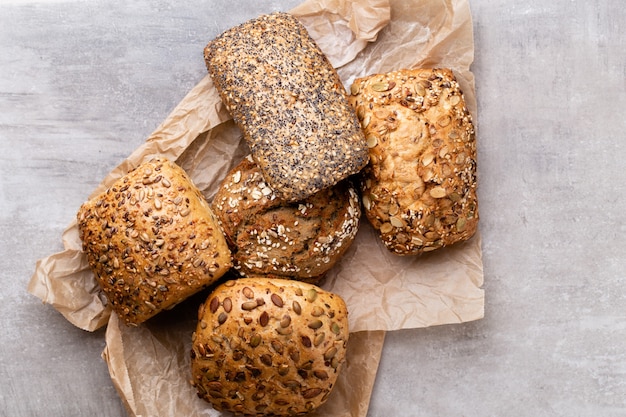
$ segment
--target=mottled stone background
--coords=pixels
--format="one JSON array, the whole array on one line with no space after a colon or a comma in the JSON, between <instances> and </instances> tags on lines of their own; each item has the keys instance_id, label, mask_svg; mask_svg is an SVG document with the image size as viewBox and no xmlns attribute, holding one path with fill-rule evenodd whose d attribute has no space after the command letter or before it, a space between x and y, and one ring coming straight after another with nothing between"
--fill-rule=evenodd
<instances>
[{"instance_id":1,"label":"mottled stone background","mask_svg":"<svg viewBox=\"0 0 626 417\"><path fill-rule=\"evenodd\" d=\"M486 294L485 318L477 322L389 333L370 407L370 417L407 416L626 416L626 242L624 166L626 159L626 86L626 10L621 1L470 0L474 22L476 91L478 96L479 188ZM151 133L206 72L201 51L207 41L230 26L264 12L289 9L299 1L78 1L1 0L0 4L0 322L0 416L89 416L118 417L126 415L100 355L104 346L104 332L88 333L71 326L62 316L25 291L36 261L62 249L60 236L92 189Z\"/></svg>"}]
</instances>

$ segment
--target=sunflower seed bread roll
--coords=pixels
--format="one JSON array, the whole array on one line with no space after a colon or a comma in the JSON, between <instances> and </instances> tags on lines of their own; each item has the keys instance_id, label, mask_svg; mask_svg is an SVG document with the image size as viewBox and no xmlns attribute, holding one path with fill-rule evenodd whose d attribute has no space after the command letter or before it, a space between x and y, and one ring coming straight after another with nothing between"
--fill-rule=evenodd
<instances>
[{"instance_id":1,"label":"sunflower seed bread roll","mask_svg":"<svg viewBox=\"0 0 626 417\"><path fill-rule=\"evenodd\" d=\"M452 71L448 69L413 69L373 75L357 79L351 87L350 102L355 109L367 139L370 156L370 163L361 173L361 190L365 214L389 250L400 255L420 254L469 239L476 231L479 218L476 190L476 144L474 127L461 90Z\"/></svg>"},{"instance_id":2,"label":"sunflower seed bread roll","mask_svg":"<svg viewBox=\"0 0 626 417\"><path fill-rule=\"evenodd\" d=\"M267 182L282 200L293 201L301 200L358 172L366 165L368 158L366 142L353 109L348 105L345 89L336 71L300 22L292 15L285 13L274 13L256 18L228 30L209 43L203 51L208 71L225 105L242 131L249 147Z\"/></svg>"},{"instance_id":3,"label":"sunflower seed bread roll","mask_svg":"<svg viewBox=\"0 0 626 417\"><path fill-rule=\"evenodd\" d=\"M191 364L192 384L197 390L198 396L209 402L219 411L229 411L239 415L293 416L308 413L326 402L344 365L349 334L346 304L339 296L307 283L291 280L250 277L227 281L216 288L199 309L197 327L192 337Z\"/></svg>"},{"instance_id":4,"label":"sunflower seed bread roll","mask_svg":"<svg viewBox=\"0 0 626 417\"><path fill-rule=\"evenodd\" d=\"M304 200L290 203L280 200L264 180L259 168L249 154L227 174L211 203L213 211L218 219L231 249L235 269L244 275L257 274L294 279L318 284L326 273L341 257L353 242L358 230L361 213L361 206L356 187L348 180L343 180L333 186L322 190Z\"/></svg>"},{"instance_id":5,"label":"sunflower seed bread roll","mask_svg":"<svg viewBox=\"0 0 626 417\"><path fill-rule=\"evenodd\" d=\"M147 320L163 310L171 307L213 283L228 271L232 265L230 250L209 205L182 168L164 158L156 158L141 165L116 181L105 191L82 205L77 215L79 232L90 267L112 308L126 325L137 325Z\"/></svg>"}]
</instances>

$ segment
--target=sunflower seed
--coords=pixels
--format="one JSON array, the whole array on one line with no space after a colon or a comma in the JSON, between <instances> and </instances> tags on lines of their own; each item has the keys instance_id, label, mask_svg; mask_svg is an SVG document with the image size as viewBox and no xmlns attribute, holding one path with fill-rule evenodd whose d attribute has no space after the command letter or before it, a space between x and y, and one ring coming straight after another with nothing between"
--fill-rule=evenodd
<instances>
[{"instance_id":1,"label":"sunflower seed","mask_svg":"<svg viewBox=\"0 0 626 417\"><path fill-rule=\"evenodd\" d=\"M284 382L285 387L289 388L290 389L297 389L301 387L301 385L298 381L294 380L288 380Z\"/></svg>"},{"instance_id":2,"label":"sunflower seed","mask_svg":"<svg viewBox=\"0 0 626 417\"><path fill-rule=\"evenodd\" d=\"M311 399L321 394L323 389L319 388L310 388L303 391L302 392L302 397L306 399Z\"/></svg>"},{"instance_id":3,"label":"sunflower seed","mask_svg":"<svg viewBox=\"0 0 626 417\"><path fill-rule=\"evenodd\" d=\"M321 380L325 380L329 377L327 372L323 370L317 370L313 372L314 376Z\"/></svg>"}]
</instances>

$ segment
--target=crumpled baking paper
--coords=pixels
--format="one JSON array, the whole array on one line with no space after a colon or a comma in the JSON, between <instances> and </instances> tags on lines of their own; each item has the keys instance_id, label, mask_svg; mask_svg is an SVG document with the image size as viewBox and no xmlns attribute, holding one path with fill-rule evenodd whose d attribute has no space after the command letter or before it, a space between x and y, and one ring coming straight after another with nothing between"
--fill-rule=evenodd
<instances>
[{"instance_id":1,"label":"crumpled baking paper","mask_svg":"<svg viewBox=\"0 0 626 417\"><path fill-rule=\"evenodd\" d=\"M364 217L357 238L340 262L328 273L323 288L341 295L348 305L351 334L346 367L327 403L312 415L339 416L365 416L377 371L386 331L465 322L482 318L484 313L483 271L480 238L478 233L469 241L415 257L399 257L385 249ZM28 287L29 292L51 305L75 326L92 331L107 324L105 358L113 382L131 416L218 416L222 415L197 397L189 383L189 354L198 306L209 293L203 292L136 328L126 327L111 313L82 252L76 222L72 222L62 235L64 250L38 261ZM300 19L336 68L347 89L356 77L405 68L422 67L447 67L453 69L464 92L469 111L476 117L476 102L473 75L470 70L474 52L471 15L468 0L308 0L290 11ZM115 180L144 161L158 155L174 160L186 171L208 199L212 198L226 172L248 153L245 141L223 105L207 74L188 94L147 140L105 178L93 192L91 198L103 191Z\"/></svg>"}]
</instances>

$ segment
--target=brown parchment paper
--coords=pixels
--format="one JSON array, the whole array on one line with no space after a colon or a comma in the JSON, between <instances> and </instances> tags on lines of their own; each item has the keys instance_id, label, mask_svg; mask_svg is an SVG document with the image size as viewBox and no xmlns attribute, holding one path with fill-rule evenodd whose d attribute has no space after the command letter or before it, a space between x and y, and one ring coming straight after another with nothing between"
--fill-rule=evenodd
<instances>
[{"instance_id":1,"label":"brown parchment paper","mask_svg":"<svg viewBox=\"0 0 626 417\"><path fill-rule=\"evenodd\" d=\"M329 272L323 287L342 296L348 305L351 334L346 368L327 403L315 414L329 416L366 416L386 331L464 322L482 318L484 313L482 253L479 233L467 242L417 257L399 257L385 250L368 223L363 219L357 238L342 260ZM74 325L90 332L107 324L105 358L114 384L131 416L221 416L197 397L189 383L189 352L197 307L209 293L201 293L137 328L124 327L110 311L83 256L76 223L72 222L62 235L64 250L38 261L27 290L52 306ZM337 69L347 88L356 77L403 68L445 66L453 69L463 89L469 109L476 118L476 102L473 76L469 68L473 59L473 39L471 15L467 0L309 0L290 11L301 20ZM249 152L241 134L224 107L209 77L205 75L148 139L106 177L90 196L95 196L132 168L156 155L165 156L177 162L210 200L228 170Z\"/></svg>"}]
</instances>

